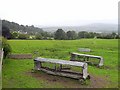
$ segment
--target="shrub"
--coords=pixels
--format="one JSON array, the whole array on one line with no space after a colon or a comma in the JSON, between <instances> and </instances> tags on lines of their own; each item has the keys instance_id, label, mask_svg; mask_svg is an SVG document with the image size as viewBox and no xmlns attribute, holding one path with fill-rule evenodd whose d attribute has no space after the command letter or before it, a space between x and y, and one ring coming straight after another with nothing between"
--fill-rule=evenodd
<instances>
[{"instance_id":1,"label":"shrub","mask_svg":"<svg viewBox=\"0 0 120 90\"><path fill-rule=\"evenodd\" d=\"M7 38L6 40L3 36L2 39L2 46L4 53L4 57L5 59L10 52L11 52L11 48L8 42L7 43Z\"/></svg>"},{"instance_id":2,"label":"shrub","mask_svg":"<svg viewBox=\"0 0 120 90\"><path fill-rule=\"evenodd\" d=\"M18 39L28 39L30 37L26 34L19 34Z\"/></svg>"}]
</instances>

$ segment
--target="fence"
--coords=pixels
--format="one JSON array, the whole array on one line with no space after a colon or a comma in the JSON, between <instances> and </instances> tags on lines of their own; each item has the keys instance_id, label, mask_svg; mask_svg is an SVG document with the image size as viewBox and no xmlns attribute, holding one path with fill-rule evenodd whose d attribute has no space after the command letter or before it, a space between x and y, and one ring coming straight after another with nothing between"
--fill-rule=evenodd
<instances>
[{"instance_id":1,"label":"fence","mask_svg":"<svg viewBox=\"0 0 120 90\"><path fill-rule=\"evenodd\" d=\"M4 54L3 50L4 49L0 50L0 89L2 89L2 66L3 54Z\"/></svg>"}]
</instances>

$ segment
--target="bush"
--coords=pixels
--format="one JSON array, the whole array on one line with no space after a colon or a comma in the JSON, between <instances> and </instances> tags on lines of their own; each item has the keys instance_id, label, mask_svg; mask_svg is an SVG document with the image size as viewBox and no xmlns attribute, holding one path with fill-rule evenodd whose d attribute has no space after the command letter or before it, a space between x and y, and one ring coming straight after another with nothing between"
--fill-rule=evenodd
<instances>
[{"instance_id":1,"label":"bush","mask_svg":"<svg viewBox=\"0 0 120 90\"><path fill-rule=\"evenodd\" d=\"M11 48L8 42L7 43L7 38L6 40L3 36L2 39L2 46L4 53L4 57L5 59L10 52L11 52Z\"/></svg>"},{"instance_id":2,"label":"bush","mask_svg":"<svg viewBox=\"0 0 120 90\"><path fill-rule=\"evenodd\" d=\"M28 39L29 36L26 34L19 34L18 39Z\"/></svg>"}]
</instances>

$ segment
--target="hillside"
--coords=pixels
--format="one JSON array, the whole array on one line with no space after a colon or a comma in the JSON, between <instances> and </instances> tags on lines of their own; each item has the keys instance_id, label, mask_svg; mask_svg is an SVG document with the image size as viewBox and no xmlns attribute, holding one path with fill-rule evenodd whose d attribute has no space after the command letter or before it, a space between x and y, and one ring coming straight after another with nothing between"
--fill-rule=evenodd
<instances>
[{"instance_id":1,"label":"hillside","mask_svg":"<svg viewBox=\"0 0 120 90\"><path fill-rule=\"evenodd\" d=\"M68 26L54 27L43 27L43 29L44 31L53 32L57 30L59 28L61 28L65 31L73 30L77 32L81 31L85 31L96 32L104 32L102 33L106 32L104 33L118 32L117 27L118 29L118 25L116 24L111 24L97 23L93 23L95 24L91 24L82 26Z\"/></svg>"},{"instance_id":2,"label":"hillside","mask_svg":"<svg viewBox=\"0 0 120 90\"><path fill-rule=\"evenodd\" d=\"M2 20L2 26L5 26L9 28L11 32L12 31L18 31L30 33L42 32L44 31L40 28L32 26L34 25L30 26L26 25L27 26L23 25L19 25L18 23L12 22L6 20Z\"/></svg>"},{"instance_id":3,"label":"hillside","mask_svg":"<svg viewBox=\"0 0 120 90\"><path fill-rule=\"evenodd\" d=\"M18 23L12 22L6 20L2 20L2 24L3 26L7 26L11 31L20 31L29 33L44 32L45 31L50 32L54 32L58 29L60 28L64 30L66 32L70 30L70 31L73 30L77 32L84 31L92 32L96 32L100 33L98 32L107 33L116 32L117 34L118 30L118 25L116 24L109 24L99 23L95 23L87 25L81 26L54 26L48 27L50 26L45 26L43 27L38 25L35 27L34 25L30 26L26 25L19 25Z\"/></svg>"}]
</instances>

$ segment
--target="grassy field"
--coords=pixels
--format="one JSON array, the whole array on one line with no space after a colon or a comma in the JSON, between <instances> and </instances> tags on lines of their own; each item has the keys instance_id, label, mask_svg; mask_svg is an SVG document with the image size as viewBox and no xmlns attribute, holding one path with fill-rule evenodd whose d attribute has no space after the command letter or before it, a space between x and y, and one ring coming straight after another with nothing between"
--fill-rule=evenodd
<instances>
[{"instance_id":1,"label":"grassy field","mask_svg":"<svg viewBox=\"0 0 120 90\"><path fill-rule=\"evenodd\" d=\"M77 88L92 87L90 88L104 87L111 88L118 87L118 40L108 39L82 39L80 40L9 40L9 42L12 48L12 53L32 53L34 58L35 57L38 56L42 57L60 59L69 60L70 58L70 52L76 52L80 53L78 50L78 48L89 48L93 51L91 52L86 52L86 54L92 54L102 56L104 57L104 67L100 69L93 66L89 66L88 69L89 74L91 75L91 79L87 85L80 85L78 81L73 79L62 77L49 75L45 73L41 72L37 72L33 73L32 74L31 69L33 69L33 60L31 59L22 60L6 59L4 61L2 76L2 80L3 88ZM37 51L37 52L40 52L36 54L33 53Z\"/></svg>"}]
</instances>

